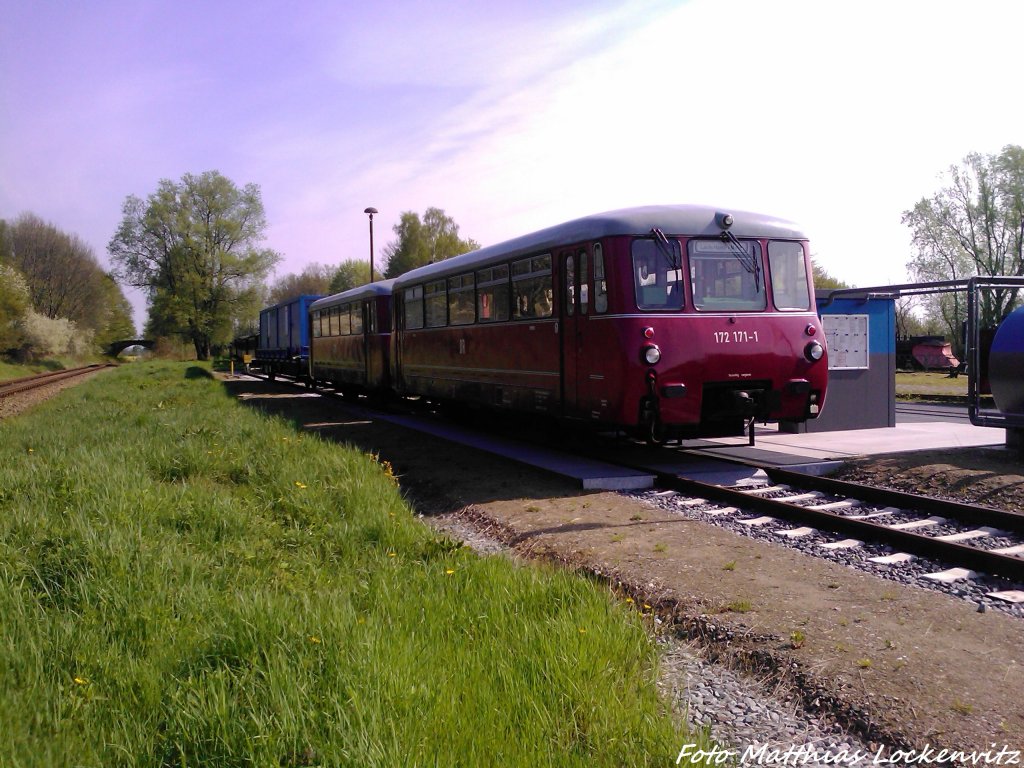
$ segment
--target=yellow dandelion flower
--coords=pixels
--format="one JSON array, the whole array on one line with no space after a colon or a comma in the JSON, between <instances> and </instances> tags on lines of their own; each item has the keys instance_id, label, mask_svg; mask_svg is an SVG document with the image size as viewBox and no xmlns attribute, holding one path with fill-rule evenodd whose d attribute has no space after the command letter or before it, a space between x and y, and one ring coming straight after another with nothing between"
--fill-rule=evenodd
<instances>
[{"instance_id":1,"label":"yellow dandelion flower","mask_svg":"<svg viewBox=\"0 0 1024 768\"><path fill-rule=\"evenodd\" d=\"M308 639L311 643L316 644L321 644L321 641L319 637L314 635L310 635Z\"/></svg>"},{"instance_id":2,"label":"yellow dandelion flower","mask_svg":"<svg viewBox=\"0 0 1024 768\"><path fill-rule=\"evenodd\" d=\"M396 557L396 553L392 552L389 552L388 555L390 557Z\"/></svg>"},{"instance_id":3,"label":"yellow dandelion flower","mask_svg":"<svg viewBox=\"0 0 1024 768\"><path fill-rule=\"evenodd\" d=\"M585 634L587 630L584 628L579 628L579 633L581 634Z\"/></svg>"},{"instance_id":4,"label":"yellow dandelion flower","mask_svg":"<svg viewBox=\"0 0 1024 768\"><path fill-rule=\"evenodd\" d=\"M630 597L627 597L625 601L627 604L631 604L634 603L634 599Z\"/></svg>"},{"instance_id":5,"label":"yellow dandelion flower","mask_svg":"<svg viewBox=\"0 0 1024 768\"><path fill-rule=\"evenodd\" d=\"M643 606L643 608L647 610L651 609L651 606L648 604L644 603Z\"/></svg>"},{"instance_id":6,"label":"yellow dandelion flower","mask_svg":"<svg viewBox=\"0 0 1024 768\"><path fill-rule=\"evenodd\" d=\"M455 573L455 569L446 569L446 571L445 571L447 575L450 575Z\"/></svg>"},{"instance_id":7,"label":"yellow dandelion flower","mask_svg":"<svg viewBox=\"0 0 1024 768\"><path fill-rule=\"evenodd\" d=\"M32 448L28 448L27 451L30 454L34 453L34 449Z\"/></svg>"},{"instance_id":8,"label":"yellow dandelion flower","mask_svg":"<svg viewBox=\"0 0 1024 768\"><path fill-rule=\"evenodd\" d=\"M300 489L304 489L308 487L307 486L299 481L295 481L295 486Z\"/></svg>"},{"instance_id":9,"label":"yellow dandelion flower","mask_svg":"<svg viewBox=\"0 0 1024 768\"><path fill-rule=\"evenodd\" d=\"M79 677L77 676L73 678L74 683L78 685L87 685L89 681L85 678Z\"/></svg>"}]
</instances>

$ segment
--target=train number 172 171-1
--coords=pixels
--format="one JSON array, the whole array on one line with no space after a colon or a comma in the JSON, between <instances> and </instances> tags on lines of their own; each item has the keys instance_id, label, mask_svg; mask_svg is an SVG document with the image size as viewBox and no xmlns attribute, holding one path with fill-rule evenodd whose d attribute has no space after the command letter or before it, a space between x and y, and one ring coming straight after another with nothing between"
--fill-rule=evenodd
<instances>
[{"instance_id":1,"label":"train number 172 171-1","mask_svg":"<svg viewBox=\"0 0 1024 768\"><path fill-rule=\"evenodd\" d=\"M758 331L733 330L735 331L718 331L714 332L714 338L717 343L729 343L758 342Z\"/></svg>"}]
</instances>

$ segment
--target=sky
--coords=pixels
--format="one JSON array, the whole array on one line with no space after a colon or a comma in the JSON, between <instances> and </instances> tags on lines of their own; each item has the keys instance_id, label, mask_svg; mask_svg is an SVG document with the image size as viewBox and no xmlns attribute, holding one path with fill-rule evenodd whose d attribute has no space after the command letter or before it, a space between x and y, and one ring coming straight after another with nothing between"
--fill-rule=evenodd
<instances>
[{"instance_id":1,"label":"sky","mask_svg":"<svg viewBox=\"0 0 1024 768\"><path fill-rule=\"evenodd\" d=\"M161 181L215 169L239 185L259 184L269 224L265 244L283 255L276 276L370 255L366 208L373 205L377 267L402 213L440 207L459 224L461 236L489 245L583 215L637 205L695 202L796 220L810 235L813 256L832 276L861 287L905 282L912 251L902 213L943 186L942 173L972 152L987 154L1024 141L1019 34L1024 25L1024 4L1014 0L862 0L851 2L820 0L393 0L389 2L218 0L0 0L0 219L31 212L89 243L103 265L127 195L149 196ZM146 304L140 293L128 290L141 330Z\"/></svg>"}]
</instances>

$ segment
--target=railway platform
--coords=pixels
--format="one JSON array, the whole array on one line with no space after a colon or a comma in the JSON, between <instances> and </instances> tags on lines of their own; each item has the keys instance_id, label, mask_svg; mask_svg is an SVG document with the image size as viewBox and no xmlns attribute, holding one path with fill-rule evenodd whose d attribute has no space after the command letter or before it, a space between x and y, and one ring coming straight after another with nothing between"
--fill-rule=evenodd
<instances>
[{"instance_id":1,"label":"railway platform","mask_svg":"<svg viewBox=\"0 0 1024 768\"><path fill-rule=\"evenodd\" d=\"M750 446L746 437L735 437L684 441L680 448L687 453L684 458L674 450L666 450L663 462L651 462L649 454L641 461L631 461L631 449L621 446L608 461L585 457L468 428L448 422L414 416L375 413L374 417L447 439L576 480L584 490L636 490L654 487L654 473L629 468L629 464L641 463L654 471L669 471L709 482L737 482L757 474L756 466L745 467L729 463L740 462L758 466L775 467L816 475L826 474L836 469L846 460L862 456L925 450L1004 446L1005 430L973 426L969 422L925 421L905 423L889 428L794 434L781 432L773 425L756 427L754 446Z\"/></svg>"},{"instance_id":2,"label":"railway platform","mask_svg":"<svg viewBox=\"0 0 1024 768\"><path fill-rule=\"evenodd\" d=\"M758 427L755 432L755 446L749 446L746 437L724 438L688 442L687 447L709 457L745 461L819 475L837 468L842 462L856 457L924 450L958 449L976 447L1003 447L1005 443L1005 429L975 426L966 421L961 422L947 421L920 421L900 423L893 427L797 434L780 432L775 426Z\"/></svg>"}]
</instances>

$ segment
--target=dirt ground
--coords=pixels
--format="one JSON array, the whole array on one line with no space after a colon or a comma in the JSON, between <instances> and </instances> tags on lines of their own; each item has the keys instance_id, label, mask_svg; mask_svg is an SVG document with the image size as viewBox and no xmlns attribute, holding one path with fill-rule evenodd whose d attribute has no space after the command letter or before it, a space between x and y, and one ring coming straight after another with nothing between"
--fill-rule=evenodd
<instances>
[{"instance_id":1,"label":"dirt ground","mask_svg":"<svg viewBox=\"0 0 1024 768\"><path fill-rule=\"evenodd\" d=\"M957 450L923 451L860 459L849 462L836 477L857 482L963 501L1024 513L1024 455L1015 455L1003 449L966 448Z\"/></svg>"},{"instance_id":2,"label":"dirt ground","mask_svg":"<svg viewBox=\"0 0 1024 768\"><path fill-rule=\"evenodd\" d=\"M913 748L989 749L992 744L1024 749L1024 623L995 611L980 613L971 604L934 592L912 588L654 509L621 494L581 491L570 482L547 473L398 427L336 400L302 397L282 386L239 380L225 382L228 391L254 406L287 419L330 440L351 444L390 460L414 509L440 525L473 526L527 556L555 562L600 578L652 618L651 625L698 640L710 658L755 672L800 697L810 711L825 711L866 740ZM994 466L993 457L975 450L934 455L915 454L852 462L845 476L977 500L990 505L1020 505L1024 470L1019 466Z\"/></svg>"}]
</instances>

